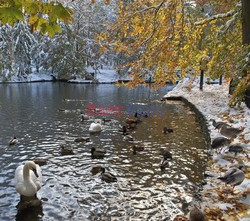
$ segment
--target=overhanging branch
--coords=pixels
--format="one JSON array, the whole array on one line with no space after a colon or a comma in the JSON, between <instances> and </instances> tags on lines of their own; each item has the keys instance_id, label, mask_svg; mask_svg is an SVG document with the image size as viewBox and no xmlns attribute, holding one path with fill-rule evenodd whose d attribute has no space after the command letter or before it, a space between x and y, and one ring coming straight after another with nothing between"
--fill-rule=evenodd
<instances>
[{"instance_id":1,"label":"overhanging branch","mask_svg":"<svg viewBox=\"0 0 250 221\"><path fill-rule=\"evenodd\" d=\"M193 23L198 26L200 25L203 25L211 22L212 21L219 19L225 18L233 16L241 10L241 4L237 4L235 9L230 11L226 13L217 14L215 15L200 21Z\"/></svg>"}]
</instances>

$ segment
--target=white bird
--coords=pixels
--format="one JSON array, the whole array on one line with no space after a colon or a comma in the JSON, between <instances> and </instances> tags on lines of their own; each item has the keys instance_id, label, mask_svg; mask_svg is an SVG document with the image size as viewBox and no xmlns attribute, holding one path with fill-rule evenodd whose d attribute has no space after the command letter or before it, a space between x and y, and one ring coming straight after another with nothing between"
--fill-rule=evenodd
<instances>
[{"instance_id":1,"label":"white bird","mask_svg":"<svg viewBox=\"0 0 250 221\"><path fill-rule=\"evenodd\" d=\"M15 184L16 190L21 196L31 197L36 195L37 191L41 188L42 184L42 176L40 167L32 161L28 161L23 165L18 166L15 172Z\"/></svg>"},{"instance_id":2,"label":"white bird","mask_svg":"<svg viewBox=\"0 0 250 221\"><path fill-rule=\"evenodd\" d=\"M90 133L101 132L102 130L101 122L99 121L94 122L96 123L91 123L89 130Z\"/></svg>"}]
</instances>

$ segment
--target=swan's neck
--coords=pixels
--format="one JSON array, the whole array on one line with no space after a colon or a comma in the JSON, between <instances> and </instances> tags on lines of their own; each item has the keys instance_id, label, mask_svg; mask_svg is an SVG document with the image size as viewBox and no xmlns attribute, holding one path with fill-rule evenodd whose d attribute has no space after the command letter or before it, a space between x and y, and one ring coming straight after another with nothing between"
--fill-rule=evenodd
<instances>
[{"instance_id":1,"label":"swan's neck","mask_svg":"<svg viewBox=\"0 0 250 221\"><path fill-rule=\"evenodd\" d=\"M37 188L35 184L32 180L30 176L30 170L29 166L25 165L23 169L23 176L25 185L27 188L27 190L28 188L31 192L32 190L36 192Z\"/></svg>"},{"instance_id":2,"label":"swan's neck","mask_svg":"<svg viewBox=\"0 0 250 221\"><path fill-rule=\"evenodd\" d=\"M30 169L28 165L25 165L23 168L23 176L24 180L29 180L30 176L30 172L29 171Z\"/></svg>"}]
</instances>

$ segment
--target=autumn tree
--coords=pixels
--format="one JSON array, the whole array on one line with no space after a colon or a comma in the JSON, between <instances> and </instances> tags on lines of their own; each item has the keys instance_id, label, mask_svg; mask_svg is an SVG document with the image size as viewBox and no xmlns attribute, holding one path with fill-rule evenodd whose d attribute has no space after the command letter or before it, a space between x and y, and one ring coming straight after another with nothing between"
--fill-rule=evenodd
<instances>
[{"instance_id":1,"label":"autumn tree","mask_svg":"<svg viewBox=\"0 0 250 221\"><path fill-rule=\"evenodd\" d=\"M167 80L176 81L176 70L181 70L184 77L187 70L193 69L195 75L199 74L201 59L205 56L209 56L208 68L206 72L213 79L217 78L221 75L231 78L235 76L241 76L246 63L246 59L249 55L249 47L242 45L242 25L241 18L242 6L239 0L213 0L209 1L203 0L192 1L180 0L146 0L144 1L130 1L129 5L126 1L120 1L117 23L112 28L109 33L104 34L109 43L117 53L122 53L129 57L134 57L125 64L131 68L134 81L130 82L129 86L134 87L139 83L145 82L145 77L148 73L152 73L155 80L154 88L158 88L164 85ZM234 98L238 97L240 93L236 89Z\"/></svg>"},{"instance_id":2,"label":"autumn tree","mask_svg":"<svg viewBox=\"0 0 250 221\"><path fill-rule=\"evenodd\" d=\"M32 31L39 30L43 33L48 33L51 37L56 33L61 32L60 26L59 26L58 22L62 21L68 23L72 20L71 16L72 12L69 8L63 6L61 3L53 1L23 0L0 0L0 24L3 25L7 24L12 25L20 21L28 20L28 22L31 26Z\"/></svg>"}]
</instances>

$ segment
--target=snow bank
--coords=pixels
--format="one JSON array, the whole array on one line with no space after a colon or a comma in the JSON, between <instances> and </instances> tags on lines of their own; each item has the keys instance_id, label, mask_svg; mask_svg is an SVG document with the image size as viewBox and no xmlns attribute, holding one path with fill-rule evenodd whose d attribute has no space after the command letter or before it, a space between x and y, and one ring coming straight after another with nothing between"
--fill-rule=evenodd
<instances>
[{"instance_id":1,"label":"snow bank","mask_svg":"<svg viewBox=\"0 0 250 221\"><path fill-rule=\"evenodd\" d=\"M16 76L18 75L11 76L11 78L7 81L5 81L3 82L10 83L14 83L31 82L48 81L52 81L53 79L53 78L50 73L44 72L40 72L42 73L32 73L28 75ZM0 82L4 81L3 80L4 79L0 78Z\"/></svg>"},{"instance_id":2,"label":"snow bank","mask_svg":"<svg viewBox=\"0 0 250 221\"><path fill-rule=\"evenodd\" d=\"M79 77L77 77L68 81L70 83L84 83L88 84L93 83L114 83L118 81L119 80L131 80L131 78L126 75L123 77L120 76L113 67L106 66L105 65L103 69L95 70L91 67L89 67L85 70L90 74L93 73L95 79L93 80L85 80L85 78ZM7 83L32 82L45 81L51 81L53 80L53 76L48 72L42 72L36 73L38 72L32 72L31 74L23 76L19 76L15 75L11 77L8 81L4 81ZM0 82L3 82L3 78L0 77Z\"/></svg>"},{"instance_id":3,"label":"snow bank","mask_svg":"<svg viewBox=\"0 0 250 221\"><path fill-rule=\"evenodd\" d=\"M209 174L214 174L214 177L210 177L206 179L206 185L204 185L201 193L203 197L201 205L205 210L208 220L249 220L250 214L249 204L250 192L250 172L249 168L250 164L249 157L250 145L250 108L249 110L243 102L240 107L230 108L228 104L230 97L228 93L229 89L229 84L223 81L223 85L212 85L204 84L203 91L199 90L199 79L192 81L188 78L185 78L171 91L166 94L163 98L174 97L183 97L196 106L196 107L206 118L212 141L215 137L222 136L213 126L211 120L222 121L236 128L242 127L245 130L231 143L240 143L244 147L245 153L235 155L227 152L225 148L219 153L211 149L211 154L212 156L207 169ZM247 170L245 172L245 180L240 185L235 187L234 192L227 185L225 188L224 184L216 178L223 174L231 165L237 163L243 163L247 166Z\"/></svg>"},{"instance_id":4,"label":"snow bank","mask_svg":"<svg viewBox=\"0 0 250 221\"><path fill-rule=\"evenodd\" d=\"M93 73L95 77L95 80L86 80L82 78L78 78L71 80L70 80L67 82L74 83L114 83L118 81L119 80L131 80L131 77L128 77L127 75L123 77L120 76L114 68L106 66L105 65L103 69L95 70L91 67L89 67L86 69L87 73Z\"/></svg>"},{"instance_id":5,"label":"snow bank","mask_svg":"<svg viewBox=\"0 0 250 221\"><path fill-rule=\"evenodd\" d=\"M94 70L93 68L89 67L88 66L87 71L86 69L87 73L93 73L94 77L95 75L95 80L85 80L84 78L80 78L78 77L75 79L70 80L67 82L76 83L114 83L119 80L119 76L117 72L112 68L110 67L106 67L102 69L98 70Z\"/></svg>"}]
</instances>

